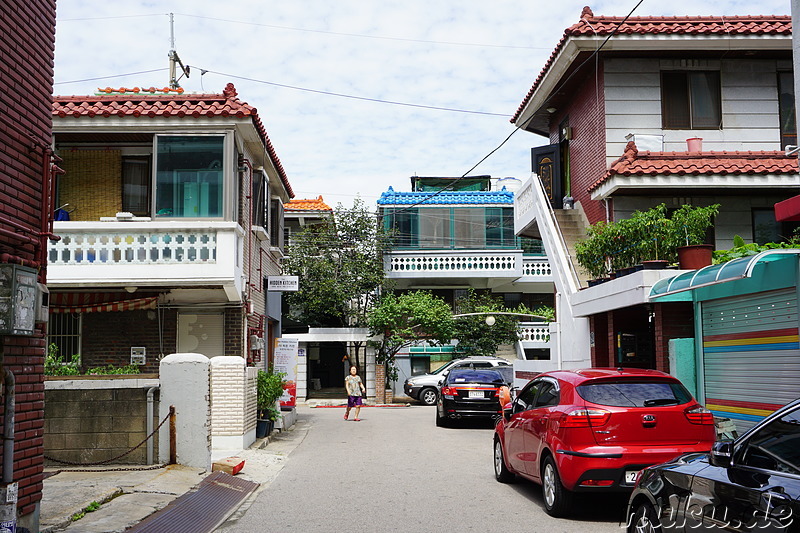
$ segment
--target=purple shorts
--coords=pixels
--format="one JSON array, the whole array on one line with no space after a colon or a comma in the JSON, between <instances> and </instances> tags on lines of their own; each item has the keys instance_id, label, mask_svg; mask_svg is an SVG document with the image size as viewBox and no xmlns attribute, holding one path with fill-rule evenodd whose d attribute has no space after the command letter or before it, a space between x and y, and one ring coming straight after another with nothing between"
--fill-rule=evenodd
<instances>
[{"instance_id":1,"label":"purple shorts","mask_svg":"<svg viewBox=\"0 0 800 533\"><path fill-rule=\"evenodd\" d=\"M348 407L362 406L362 398L363 397L359 396L348 395Z\"/></svg>"}]
</instances>

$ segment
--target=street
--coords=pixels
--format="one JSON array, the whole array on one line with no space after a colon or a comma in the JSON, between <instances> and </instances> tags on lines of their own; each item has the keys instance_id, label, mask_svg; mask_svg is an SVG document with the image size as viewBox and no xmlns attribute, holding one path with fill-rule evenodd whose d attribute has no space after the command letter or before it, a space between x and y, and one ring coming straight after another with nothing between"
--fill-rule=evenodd
<instances>
[{"instance_id":1,"label":"street","mask_svg":"<svg viewBox=\"0 0 800 533\"><path fill-rule=\"evenodd\" d=\"M575 515L572 519L553 519L544 512L540 486L524 481L504 486L494 480L492 462L492 428L490 424L464 424L451 428L436 428L434 422L434 408L418 405L407 407L382 408L368 407L361 410L361 422L343 421L344 408L299 408L299 417L308 430L273 481L263 488L253 502L217 530L225 533L282 531L335 532L349 531L376 532L490 531L619 532L625 506L625 497L584 497L577 500Z\"/></svg>"}]
</instances>

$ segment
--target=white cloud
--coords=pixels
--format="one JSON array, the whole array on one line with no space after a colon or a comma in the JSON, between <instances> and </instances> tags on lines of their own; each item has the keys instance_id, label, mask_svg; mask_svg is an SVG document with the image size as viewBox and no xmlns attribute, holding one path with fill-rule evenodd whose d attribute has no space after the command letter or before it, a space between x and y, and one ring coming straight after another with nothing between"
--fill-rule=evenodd
<instances>
[{"instance_id":1,"label":"white cloud","mask_svg":"<svg viewBox=\"0 0 800 533\"><path fill-rule=\"evenodd\" d=\"M371 204L388 186L408 191L410 175L460 176L498 145L514 128L508 123L567 26L577 22L586 0L564 0L555 4L541 0L456 0L424 1L306 0L295 2L257 0L148 2L132 0L123 4L88 1L59 2L56 50L56 94L93 94L98 87L165 86L169 82L166 70L157 73L70 84L63 82L167 67L169 44L168 12L174 12L176 48L183 62L197 68L180 84L190 92L220 92L227 82L234 82L241 99L257 108L298 197L324 196L328 202L350 204L357 194ZM789 2L768 0L756 4L725 0L702 6L686 0L655 2L648 0L639 7L635 15L781 14L790 12ZM521 131L473 173L527 178L530 167L530 148L546 141ZM289 89L210 73L200 76L199 68L255 80L384 100L502 114L496 117L389 105ZM592 3L595 14L625 16L637 1L608 0ZM412 40L483 44L493 46L465 46L416 42ZM321 32L370 35L381 39L342 35ZM127 17L92 20L97 17Z\"/></svg>"}]
</instances>

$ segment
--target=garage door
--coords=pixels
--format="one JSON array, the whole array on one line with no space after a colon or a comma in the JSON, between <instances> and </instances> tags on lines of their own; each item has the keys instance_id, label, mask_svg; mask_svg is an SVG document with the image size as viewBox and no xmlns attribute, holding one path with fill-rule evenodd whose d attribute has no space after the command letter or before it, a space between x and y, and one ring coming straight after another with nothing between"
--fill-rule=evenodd
<instances>
[{"instance_id":1,"label":"garage door","mask_svg":"<svg viewBox=\"0 0 800 533\"><path fill-rule=\"evenodd\" d=\"M798 303L795 289L786 289L702 302L703 366L704 404L718 416L732 419L740 432L748 428L775 410L800 396L800 347L798 343Z\"/></svg>"}]
</instances>

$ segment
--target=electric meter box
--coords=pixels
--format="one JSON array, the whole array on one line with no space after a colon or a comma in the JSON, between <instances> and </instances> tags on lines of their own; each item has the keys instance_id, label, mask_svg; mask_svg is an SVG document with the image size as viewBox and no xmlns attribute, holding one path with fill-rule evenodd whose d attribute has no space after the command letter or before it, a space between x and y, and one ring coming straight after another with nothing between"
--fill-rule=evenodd
<instances>
[{"instance_id":1,"label":"electric meter box","mask_svg":"<svg viewBox=\"0 0 800 533\"><path fill-rule=\"evenodd\" d=\"M0 335L15 335L30 336L34 334L37 315L37 304L38 282L36 269L13 264L0 264Z\"/></svg>"}]
</instances>

